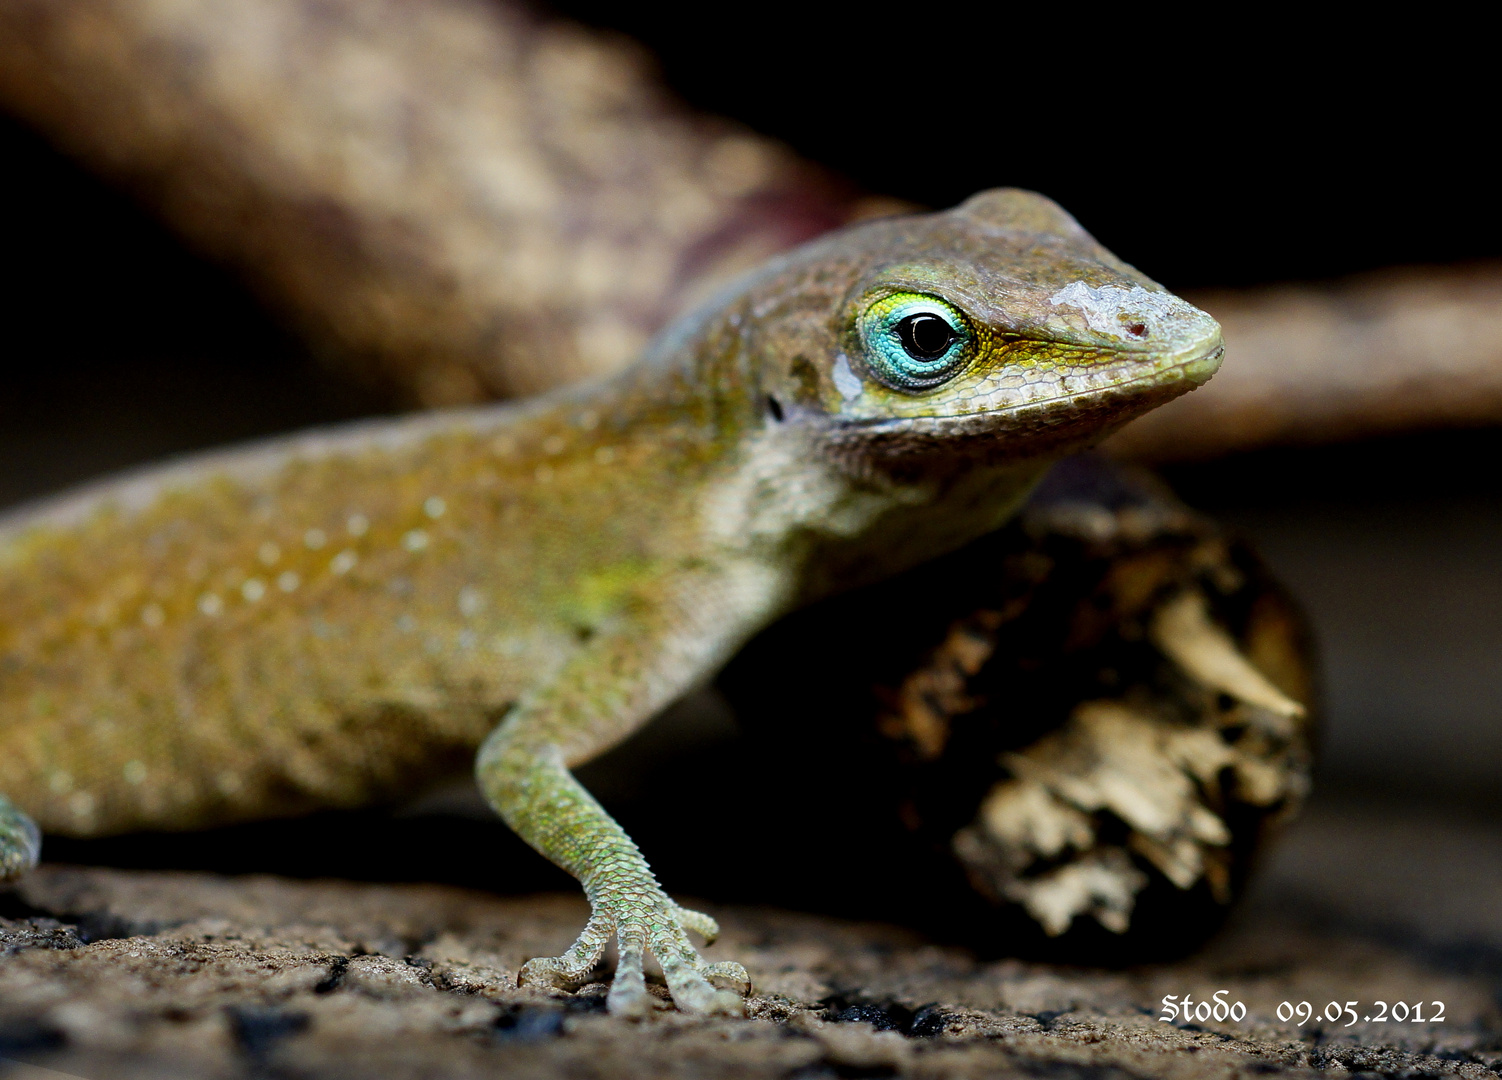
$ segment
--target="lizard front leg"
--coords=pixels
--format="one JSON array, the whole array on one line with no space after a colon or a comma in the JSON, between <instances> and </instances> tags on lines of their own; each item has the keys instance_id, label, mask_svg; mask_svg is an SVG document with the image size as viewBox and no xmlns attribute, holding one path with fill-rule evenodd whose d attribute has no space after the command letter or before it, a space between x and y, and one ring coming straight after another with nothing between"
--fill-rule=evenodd
<instances>
[{"instance_id":1,"label":"lizard front leg","mask_svg":"<svg viewBox=\"0 0 1502 1080\"><path fill-rule=\"evenodd\" d=\"M600 632L563 669L558 678L520 703L483 744L476 763L480 788L503 819L533 847L581 881L593 912L579 940L561 957L531 960L522 970L522 982L537 985L577 985L591 972L612 933L619 943L619 966L607 1000L612 1013L643 1016L653 1005L642 974L645 952L657 956L675 1003L684 1011L741 1014L750 982L739 963L706 964L687 939L688 929L713 939L718 927L710 917L678 907L664 892L635 843L568 770L614 745L719 665L761 622L777 591L769 574L700 572L673 583L670 599L637 603L606 632ZM713 985L711 980L736 986L734 991Z\"/></svg>"},{"instance_id":2,"label":"lizard front leg","mask_svg":"<svg viewBox=\"0 0 1502 1080\"><path fill-rule=\"evenodd\" d=\"M4 882L18 877L35 865L39 857L41 842L40 833L35 823L2 795L0 795L0 882Z\"/></svg>"}]
</instances>

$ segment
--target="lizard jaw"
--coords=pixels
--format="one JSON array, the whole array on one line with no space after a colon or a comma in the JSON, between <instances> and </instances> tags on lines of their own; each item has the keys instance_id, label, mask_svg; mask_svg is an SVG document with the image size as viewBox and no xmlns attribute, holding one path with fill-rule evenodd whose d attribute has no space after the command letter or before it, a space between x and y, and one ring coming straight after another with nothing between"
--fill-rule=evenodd
<instances>
[{"instance_id":1,"label":"lizard jaw","mask_svg":"<svg viewBox=\"0 0 1502 1080\"><path fill-rule=\"evenodd\" d=\"M1059 456L1091 446L1132 419L1204 384L1219 368L1225 347L1217 341L1214 346L1167 366L1156 366L1133 377L1108 384L967 414L893 417L847 422L831 433L829 439L839 457L864 454L876 459L966 458L993 461Z\"/></svg>"}]
</instances>

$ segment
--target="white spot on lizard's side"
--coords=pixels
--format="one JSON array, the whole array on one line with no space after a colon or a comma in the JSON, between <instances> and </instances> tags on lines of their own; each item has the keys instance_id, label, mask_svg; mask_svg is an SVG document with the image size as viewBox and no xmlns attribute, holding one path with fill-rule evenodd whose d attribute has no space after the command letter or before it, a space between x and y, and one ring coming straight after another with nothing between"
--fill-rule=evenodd
<instances>
[{"instance_id":1,"label":"white spot on lizard's side","mask_svg":"<svg viewBox=\"0 0 1502 1080\"><path fill-rule=\"evenodd\" d=\"M1143 338L1158 335L1163 323L1195 313L1195 309L1170 293L1150 290L1136 284L1129 288L1118 285L1091 286L1082 281L1075 281L1050 296L1050 303L1056 306L1072 306L1082 313L1090 329L1122 339ZM1144 332L1132 333L1130 328L1140 324Z\"/></svg>"},{"instance_id":2,"label":"white spot on lizard's side","mask_svg":"<svg viewBox=\"0 0 1502 1080\"><path fill-rule=\"evenodd\" d=\"M358 555L352 549L343 549L330 562L330 571L336 575L344 575L354 568L358 561Z\"/></svg>"},{"instance_id":3,"label":"white spot on lizard's side","mask_svg":"<svg viewBox=\"0 0 1502 1080\"><path fill-rule=\"evenodd\" d=\"M82 825L89 823L94 815L96 804L95 796L87 792L77 792L68 799L68 807L76 822Z\"/></svg>"},{"instance_id":4,"label":"white spot on lizard's side","mask_svg":"<svg viewBox=\"0 0 1502 1080\"><path fill-rule=\"evenodd\" d=\"M431 496L425 500L423 506L425 514L431 519L436 520L441 517L446 512L447 506L446 502L443 498L436 496Z\"/></svg>"},{"instance_id":5,"label":"white spot on lizard's side","mask_svg":"<svg viewBox=\"0 0 1502 1080\"><path fill-rule=\"evenodd\" d=\"M275 542L265 541L259 546L258 557L263 564L267 566L273 565L281 558L281 549Z\"/></svg>"},{"instance_id":6,"label":"white spot on lizard's side","mask_svg":"<svg viewBox=\"0 0 1502 1080\"><path fill-rule=\"evenodd\" d=\"M346 529L350 536L358 538L362 536L368 531L370 524L368 517L361 513L354 513L347 518Z\"/></svg>"},{"instance_id":7,"label":"white spot on lizard's side","mask_svg":"<svg viewBox=\"0 0 1502 1080\"><path fill-rule=\"evenodd\" d=\"M265 595L266 589L264 582L256 578L249 578L242 585L240 590L243 598L248 602L257 602Z\"/></svg>"},{"instance_id":8,"label":"white spot on lizard's side","mask_svg":"<svg viewBox=\"0 0 1502 1080\"><path fill-rule=\"evenodd\" d=\"M424 530L414 529L403 535L402 544L408 551L415 552L423 550L428 546L429 540L428 534Z\"/></svg>"},{"instance_id":9,"label":"white spot on lizard's side","mask_svg":"<svg viewBox=\"0 0 1502 1080\"><path fill-rule=\"evenodd\" d=\"M862 382L853 372L846 357L842 353L837 356L832 368L832 377L837 390L845 401L852 401L861 395L863 388Z\"/></svg>"}]
</instances>

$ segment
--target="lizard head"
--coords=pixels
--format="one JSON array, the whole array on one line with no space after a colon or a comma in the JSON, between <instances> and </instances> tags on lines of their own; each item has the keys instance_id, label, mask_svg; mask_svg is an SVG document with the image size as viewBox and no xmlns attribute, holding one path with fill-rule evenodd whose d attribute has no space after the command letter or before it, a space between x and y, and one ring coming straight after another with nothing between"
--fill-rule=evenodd
<instances>
[{"instance_id":1,"label":"lizard head","mask_svg":"<svg viewBox=\"0 0 1502 1080\"><path fill-rule=\"evenodd\" d=\"M1028 191L1001 189L981 193L948 212L873 221L822 240L793 255L781 268L778 292L755 290L773 308L773 295L802 298L779 311L758 310L756 323L771 329L758 347L760 375L773 416L813 424L843 456L917 463L932 456L1007 459L1055 455L1090 444L1136 416L1206 382L1218 367L1224 350L1216 321L1113 256L1052 201ZM799 287L788 290L786 274L796 275Z\"/></svg>"}]
</instances>

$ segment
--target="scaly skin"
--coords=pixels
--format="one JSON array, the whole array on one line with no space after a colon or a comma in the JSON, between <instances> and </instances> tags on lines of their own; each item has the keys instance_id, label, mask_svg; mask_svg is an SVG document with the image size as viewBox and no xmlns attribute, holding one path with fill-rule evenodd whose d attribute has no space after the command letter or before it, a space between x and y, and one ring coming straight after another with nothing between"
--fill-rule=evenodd
<instances>
[{"instance_id":1,"label":"scaly skin","mask_svg":"<svg viewBox=\"0 0 1502 1080\"><path fill-rule=\"evenodd\" d=\"M673 904L630 839L568 771L619 742L780 614L815 597L899 571L996 528L1015 508L1049 461L1208 379L1222 352L1215 322L1112 257L1046 198L996 190L943 214L870 222L806 246L755 273L667 332L636 367L615 379L525 403L348 427L149 471L12 515L0 529L0 791L0 873L13 877L37 859L37 840L19 806L47 831L75 835L197 827L409 794L478 749L477 780L497 811L530 844L581 880L595 914L564 957L529 962L524 981L567 986L586 977L613 932L622 956L608 1003L617 1013L644 1013L643 953L654 953L680 1008L734 1013L748 984L740 965L702 962L684 931L714 936L714 921ZM708 799L684 784L685 812Z\"/></svg>"}]
</instances>

